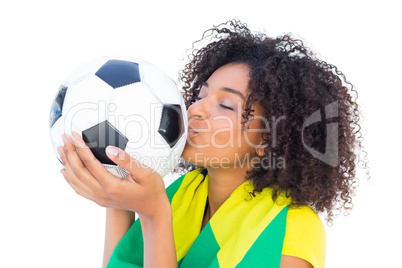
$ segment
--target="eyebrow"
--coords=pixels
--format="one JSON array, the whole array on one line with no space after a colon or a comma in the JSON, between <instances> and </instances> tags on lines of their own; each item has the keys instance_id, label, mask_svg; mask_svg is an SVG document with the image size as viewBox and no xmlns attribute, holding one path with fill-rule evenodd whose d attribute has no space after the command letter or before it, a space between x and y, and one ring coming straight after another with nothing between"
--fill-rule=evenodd
<instances>
[{"instance_id":1,"label":"eyebrow","mask_svg":"<svg viewBox=\"0 0 402 268\"><path fill-rule=\"evenodd\" d=\"M222 87L221 89L220 87L220 90L231 93L235 94L239 96L244 100L245 100L245 98L243 94L239 91L231 88L226 87ZM203 86L208 87L208 83L206 82L204 82Z\"/></svg>"}]
</instances>

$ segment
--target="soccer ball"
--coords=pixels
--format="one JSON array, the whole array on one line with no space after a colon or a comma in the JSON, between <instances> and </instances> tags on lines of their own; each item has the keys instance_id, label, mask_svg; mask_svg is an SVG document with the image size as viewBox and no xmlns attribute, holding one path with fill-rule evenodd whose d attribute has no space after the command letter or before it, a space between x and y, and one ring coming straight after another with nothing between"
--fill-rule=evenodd
<instances>
[{"instance_id":1,"label":"soccer ball","mask_svg":"<svg viewBox=\"0 0 402 268\"><path fill-rule=\"evenodd\" d=\"M121 178L127 177L129 173L123 168L118 166L107 157L105 150L108 145L113 145L123 149L142 164L152 168L163 177L170 172L177 163L185 146L187 133L187 114L184 101L176 84L167 74L153 64L137 58L123 56L121 57L105 57L99 58L84 65L68 76L59 88L51 107L49 121L52 144L58 158L57 147L63 145L62 134L70 134L74 131L80 134L97 159L104 165L109 172Z\"/></svg>"}]
</instances>

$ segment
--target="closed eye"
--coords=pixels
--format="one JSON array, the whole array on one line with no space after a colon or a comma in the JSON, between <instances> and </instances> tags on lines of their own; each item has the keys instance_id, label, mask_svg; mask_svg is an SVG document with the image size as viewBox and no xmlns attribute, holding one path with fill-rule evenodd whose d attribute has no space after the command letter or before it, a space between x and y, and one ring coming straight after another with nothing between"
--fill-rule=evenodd
<instances>
[{"instance_id":1,"label":"closed eye","mask_svg":"<svg viewBox=\"0 0 402 268\"><path fill-rule=\"evenodd\" d=\"M222 104L220 104L220 106L226 109L233 110L235 110L233 108Z\"/></svg>"},{"instance_id":2,"label":"closed eye","mask_svg":"<svg viewBox=\"0 0 402 268\"><path fill-rule=\"evenodd\" d=\"M232 110L232 111L235 109L229 106L223 105L225 104L220 104L221 107L225 109ZM195 97L195 101L198 101L202 99L201 97Z\"/></svg>"}]
</instances>

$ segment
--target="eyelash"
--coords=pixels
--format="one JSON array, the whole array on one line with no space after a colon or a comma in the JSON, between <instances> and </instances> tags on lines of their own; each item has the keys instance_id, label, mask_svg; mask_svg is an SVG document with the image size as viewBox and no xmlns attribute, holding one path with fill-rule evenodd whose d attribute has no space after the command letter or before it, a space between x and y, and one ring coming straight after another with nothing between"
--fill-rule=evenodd
<instances>
[{"instance_id":1,"label":"eyelash","mask_svg":"<svg viewBox=\"0 0 402 268\"><path fill-rule=\"evenodd\" d=\"M225 109L232 110L232 111L235 110L231 107L221 104L220 105L221 107ZM195 97L195 101L198 101L202 99L201 97Z\"/></svg>"}]
</instances>

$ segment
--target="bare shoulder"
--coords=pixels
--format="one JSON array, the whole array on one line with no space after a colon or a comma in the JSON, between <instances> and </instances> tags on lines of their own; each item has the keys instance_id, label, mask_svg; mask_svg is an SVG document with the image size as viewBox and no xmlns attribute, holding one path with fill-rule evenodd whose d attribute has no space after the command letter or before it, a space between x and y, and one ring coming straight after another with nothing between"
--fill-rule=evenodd
<instances>
[{"instance_id":1,"label":"bare shoulder","mask_svg":"<svg viewBox=\"0 0 402 268\"><path fill-rule=\"evenodd\" d=\"M282 255L280 266L280 268L296 268L294 267L301 268L313 268L313 266L307 261L303 259L297 257L285 255Z\"/></svg>"}]
</instances>

